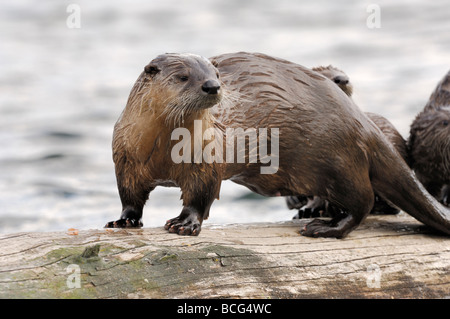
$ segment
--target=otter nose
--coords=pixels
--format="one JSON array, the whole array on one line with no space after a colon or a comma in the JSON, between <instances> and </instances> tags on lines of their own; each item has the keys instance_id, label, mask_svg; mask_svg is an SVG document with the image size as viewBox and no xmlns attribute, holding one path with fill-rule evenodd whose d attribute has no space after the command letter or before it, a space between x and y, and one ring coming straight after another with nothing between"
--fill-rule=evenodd
<instances>
[{"instance_id":1,"label":"otter nose","mask_svg":"<svg viewBox=\"0 0 450 319\"><path fill-rule=\"evenodd\" d=\"M220 88L220 85L218 81L214 80L207 80L202 86L202 90L208 94L217 94Z\"/></svg>"},{"instance_id":2,"label":"otter nose","mask_svg":"<svg viewBox=\"0 0 450 319\"><path fill-rule=\"evenodd\" d=\"M337 84L345 85L349 83L349 79L347 77L343 76L337 76L333 78L333 81Z\"/></svg>"}]
</instances>

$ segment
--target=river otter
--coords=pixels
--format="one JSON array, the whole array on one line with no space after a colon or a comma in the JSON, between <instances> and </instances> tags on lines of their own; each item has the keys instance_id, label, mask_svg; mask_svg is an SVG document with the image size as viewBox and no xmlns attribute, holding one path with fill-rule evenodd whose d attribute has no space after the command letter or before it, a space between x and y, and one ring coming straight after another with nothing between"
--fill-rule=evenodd
<instances>
[{"instance_id":1,"label":"river otter","mask_svg":"<svg viewBox=\"0 0 450 319\"><path fill-rule=\"evenodd\" d=\"M417 177L423 184L430 194L437 198L440 202L446 205L450 205L450 98L450 72L449 70L431 95L423 111L417 115L410 128L410 136L408 140L408 144L410 155L410 165L416 173Z\"/></svg>"},{"instance_id":2,"label":"river otter","mask_svg":"<svg viewBox=\"0 0 450 319\"><path fill-rule=\"evenodd\" d=\"M424 108L424 111L435 109L441 107L445 107L449 106L450 96L450 69L445 76L440 81L431 95L427 103Z\"/></svg>"},{"instance_id":3,"label":"river otter","mask_svg":"<svg viewBox=\"0 0 450 319\"><path fill-rule=\"evenodd\" d=\"M317 196L311 197L291 196L286 198L286 202L289 209L298 209L297 214L292 218L297 219L315 217L333 217L337 214L343 213L338 208L331 205L323 199ZM407 163L407 149L406 142L392 123L384 117L378 114L369 112L365 112L366 116L370 119L377 125ZM347 74L341 70L331 65L327 66L321 66L312 68L312 70L321 74L333 81L344 92L351 98L353 91L353 86ZM376 214L395 214L399 212L398 208L394 207L385 201L376 193L375 198L374 206L371 213Z\"/></svg>"},{"instance_id":4,"label":"river otter","mask_svg":"<svg viewBox=\"0 0 450 319\"><path fill-rule=\"evenodd\" d=\"M348 75L341 70L331 65L327 66L323 66L313 67L312 70L319 73L323 75L331 80L337 85L350 97L352 96L353 92L353 86L350 81Z\"/></svg>"},{"instance_id":5,"label":"river otter","mask_svg":"<svg viewBox=\"0 0 450 319\"><path fill-rule=\"evenodd\" d=\"M119 193L122 204L122 213L119 220L107 223L106 227L140 227L143 208L150 192L157 186L175 186L181 188L184 207L180 216L185 216L184 222L192 226L186 229L189 234L198 235L203 219L207 218L212 201L219 196L222 170L217 163L183 163L175 164L171 158L171 151L176 143L170 139L174 128L181 126L194 132L194 120L202 120L205 128L216 125L208 109L221 101L222 91L218 77L218 70L205 58L190 54L163 54L151 61L140 75L132 89L126 107L114 127L113 142L113 156ZM178 232L183 235L183 229L179 228Z\"/></svg>"},{"instance_id":6,"label":"river otter","mask_svg":"<svg viewBox=\"0 0 450 319\"><path fill-rule=\"evenodd\" d=\"M229 179L265 196L318 195L344 210L346 214L330 221L314 220L301 229L301 235L317 237L344 237L361 223L373 206L374 190L422 222L446 234L450 234L450 212L427 193L383 134L335 84L321 75L297 64L262 54L241 52L213 57L211 63L200 57L189 55L162 55L150 63L135 84L124 112L115 127L113 151L119 190L123 207L121 219L107 224L108 227L139 226L143 206L151 190L157 185L181 187L184 206L179 216L166 222L165 229L179 234L198 235L203 221L207 218L211 204L218 195L221 179ZM212 127L223 132L225 128L247 128L276 130L278 135L264 136L270 140L278 137L278 167L270 174L262 174L263 158L257 163L186 163L174 164L170 156L172 144L171 131L179 125L191 130L195 119L201 119L205 127ZM175 108L185 110L175 123L164 118ZM231 99L222 98L223 104L215 96L224 90L223 97L230 93ZM256 154L263 153L259 144ZM187 95L186 101L177 97ZM191 101L189 108L183 104Z\"/></svg>"}]
</instances>

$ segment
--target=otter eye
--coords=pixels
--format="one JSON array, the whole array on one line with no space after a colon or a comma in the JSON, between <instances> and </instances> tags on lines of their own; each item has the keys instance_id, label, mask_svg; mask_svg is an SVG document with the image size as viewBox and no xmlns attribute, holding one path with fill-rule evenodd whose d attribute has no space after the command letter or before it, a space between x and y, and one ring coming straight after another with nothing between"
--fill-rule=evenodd
<instances>
[{"instance_id":1,"label":"otter eye","mask_svg":"<svg viewBox=\"0 0 450 319\"><path fill-rule=\"evenodd\" d=\"M221 78L220 77L220 76L219 72L216 73L217 79Z\"/></svg>"},{"instance_id":2,"label":"otter eye","mask_svg":"<svg viewBox=\"0 0 450 319\"><path fill-rule=\"evenodd\" d=\"M188 81L189 77L187 76L180 76L179 79L181 82L185 82Z\"/></svg>"},{"instance_id":3,"label":"otter eye","mask_svg":"<svg viewBox=\"0 0 450 319\"><path fill-rule=\"evenodd\" d=\"M443 120L442 123L443 126L448 126L449 125L449 121L447 120Z\"/></svg>"}]
</instances>

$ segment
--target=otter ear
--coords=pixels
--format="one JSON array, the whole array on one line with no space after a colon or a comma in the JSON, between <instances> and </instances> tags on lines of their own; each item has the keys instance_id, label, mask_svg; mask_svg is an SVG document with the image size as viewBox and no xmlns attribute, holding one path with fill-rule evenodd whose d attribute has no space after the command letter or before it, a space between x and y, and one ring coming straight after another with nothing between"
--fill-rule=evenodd
<instances>
[{"instance_id":1,"label":"otter ear","mask_svg":"<svg viewBox=\"0 0 450 319\"><path fill-rule=\"evenodd\" d=\"M218 63L215 59L211 59L210 61L213 66L217 68L218 68Z\"/></svg>"},{"instance_id":2,"label":"otter ear","mask_svg":"<svg viewBox=\"0 0 450 319\"><path fill-rule=\"evenodd\" d=\"M152 78L154 76L161 71L157 65L153 63L147 64L144 68L145 73L149 74Z\"/></svg>"}]
</instances>

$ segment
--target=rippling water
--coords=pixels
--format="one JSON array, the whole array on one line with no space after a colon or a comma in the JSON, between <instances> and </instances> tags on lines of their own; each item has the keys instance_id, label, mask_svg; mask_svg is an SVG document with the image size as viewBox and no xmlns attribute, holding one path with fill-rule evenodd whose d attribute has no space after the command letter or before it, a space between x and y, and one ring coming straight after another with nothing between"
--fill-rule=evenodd
<instances>
[{"instance_id":1,"label":"rippling water","mask_svg":"<svg viewBox=\"0 0 450 319\"><path fill-rule=\"evenodd\" d=\"M406 138L413 118L424 105L434 87L450 67L450 7L447 1L376 1L381 11L381 28L369 29L366 22L371 12L366 12L370 1L289 1L285 0L241 1L173 0L167 1L110 1L106 2L49 0L40 2L28 1L1 1L0 9L0 232L64 230L71 227L81 229L100 228L108 221L119 217L121 205L117 193L110 146L113 126L125 104L131 87L145 64L158 54L166 52L190 52L207 56L236 51L261 52L287 59L309 67L332 64L346 71L355 86L354 99L363 110L377 112L389 118ZM221 200L214 203L208 223L223 223L285 220L292 218L293 212L286 209L284 199L255 197L245 188L226 181L222 187ZM144 211L144 226L162 226L167 218L175 217L181 209L179 189L159 188L152 193ZM66 22L71 13L66 10L72 2L80 7L80 28L69 28Z\"/></svg>"}]
</instances>

